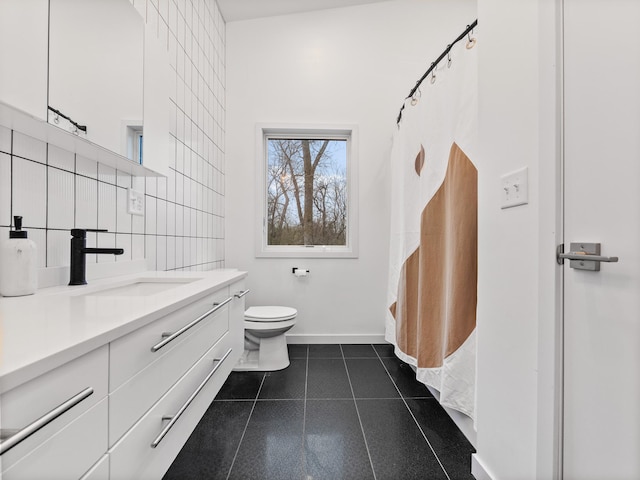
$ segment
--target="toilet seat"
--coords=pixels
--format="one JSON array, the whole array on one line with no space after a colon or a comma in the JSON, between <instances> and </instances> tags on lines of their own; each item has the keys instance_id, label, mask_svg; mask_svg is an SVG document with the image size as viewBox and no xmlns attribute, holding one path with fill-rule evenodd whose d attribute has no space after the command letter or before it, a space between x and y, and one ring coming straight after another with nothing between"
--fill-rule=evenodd
<instances>
[{"instance_id":1,"label":"toilet seat","mask_svg":"<svg viewBox=\"0 0 640 480\"><path fill-rule=\"evenodd\" d=\"M297 310L291 307L275 306L251 306L245 312L244 317L245 321L254 322L282 322L294 319L297 315Z\"/></svg>"}]
</instances>

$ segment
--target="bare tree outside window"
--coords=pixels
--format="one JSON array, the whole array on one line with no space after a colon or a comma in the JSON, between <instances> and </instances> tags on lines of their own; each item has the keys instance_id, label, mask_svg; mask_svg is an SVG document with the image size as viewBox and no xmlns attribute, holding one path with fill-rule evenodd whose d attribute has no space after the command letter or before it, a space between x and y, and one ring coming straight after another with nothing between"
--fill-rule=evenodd
<instances>
[{"instance_id":1,"label":"bare tree outside window","mask_svg":"<svg viewBox=\"0 0 640 480\"><path fill-rule=\"evenodd\" d=\"M347 231L347 141L331 139L302 139L267 138L267 245L346 245Z\"/></svg>"}]
</instances>

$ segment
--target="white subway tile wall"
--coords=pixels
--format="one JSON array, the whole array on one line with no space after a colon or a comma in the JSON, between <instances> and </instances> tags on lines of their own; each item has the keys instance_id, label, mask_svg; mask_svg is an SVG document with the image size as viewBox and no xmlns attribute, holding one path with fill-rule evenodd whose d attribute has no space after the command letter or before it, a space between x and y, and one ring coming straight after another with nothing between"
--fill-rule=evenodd
<instances>
[{"instance_id":1,"label":"white subway tile wall","mask_svg":"<svg viewBox=\"0 0 640 480\"><path fill-rule=\"evenodd\" d=\"M156 257L157 265L156 263L157 270L167 270L167 237L164 235L160 235L156 237Z\"/></svg>"},{"instance_id":2,"label":"white subway tile wall","mask_svg":"<svg viewBox=\"0 0 640 480\"><path fill-rule=\"evenodd\" d=\"M61 149L53 145L48 145L48 154L47 158L49 166L52 166L68 172L74 172L75 164L75 155L71 152Z\"/></svg>"},{"instance_id":3,"label":"white subway tile wall","mask_svg":"<svg viewBox=\"0 0 640 480\"><path fill-rule=\"evenodd\" d=\"M134 6L167 48L170 66L170 147L172 152L169 178L137 178L70 152L34 139L20 132L0 127L0 236L6 237L14 215L22 215L30 237L38 246L38 265L52 267L69 264L70 228L109 229L108 233L88 233L87 246L125 248L124 256L89 255L86 262L107 262L146 259L149 269L200 271L224 267L224 150L225 108L225 25L215 0L131 0ZM145 216L129 215L126 210L127 190L130 186L145 194Z\"/></svg>"},{"instance_id":4,"label":"white subway tile wall","mask_svg":"<svg viewBox=\"0 0 640 480\"><path fill-rule=\"evenodd\" d=\"M75 158L76 162L75 167L75 173L89 178L96 179L98 178L98 166L96 162L92 160L86 158L76 154Z\"/></svg>"},{"instance_id":5,"label":"white subway tile wall","mask_svg":"<svg viewBox=\"0 0 640 480\"><path fill-rule=\"evenodd\" d=\"M46 143L23 134L14 130L12 140L12 154L19 157L43 164L46 163L47 144Z\"/></svg>"},{"instance_id":6,"label":"white subway tile wall","mask_svg":"<svg viewBox=\"0 0 640 480\"><path fill-rule=\"evenodd\" d=\"M101 182L98 182L98 209L97 213L98 217L98 227L114 233L118 230L116 224L117 219L116 215L117 209L117 186ZM82 226L77 227L82 228Z\"/></svg>"},{"instance_id":7,"label":"white subway tile wall","mask_svg":"<svg viewBox=\"0 0 640 480\"><path fill-rule=\"evenodd\" d=\"M93 179L81 176L76 174L75 178L76 182L75 191L75 220L74 225L79 227L91 229L96 229L98 225L98 219L97 215L98 209L98 182Z\"/></svg>"},{"instance_id":8,"label":"white subway tile wall","mask_svg":"<svg viewBox=\"0 0 640 480\"><path fill-rule=\"evenodd\" d=\"M97 239L97 248L116 248L116 238L117 234L109 232L99 232ZM99 255L96 255L98 263L111 263L115 262L117 257L114 255L108 255L103 254Z\"/></svg>"},{"instance_id":9,"label":"white subway tile wall","mask_svg":"<svg viewBox=\"0 0 640 480\"><path fill-rule=\"evenodd\" d=\"M10 152L11 150L11 130L4 128L0 128L0 152Z\"/></svg>"},{"instance_id":10,"label":"white subway tile wall","mask_svg":"<svg viewBox=\"0 0 640 480\"><path fill-rule=\"evenodd\" d=\"M117 198L116 221L116 230L119 234L124 233L132 233L132 215L127 212L127 202L128 192L126 188L117 188Z\"/></svg>"},{"instance_id":11,"label":"white subway tile wall","mask_svg":"<svg viewBox=\"0 0 640 480\"><path fill-rule=\"evenodd\" d=\"M23 217L23 226L29 228L46 228L47 206L47 167L45 164L23 158L16 156L12 156L12 215L19 215Z\"/></svg>"},{"instance_id":12,"label":"white subway tile wall","mask_svg":"<svg viewBox=\"0 0 640 480\"><path fill-rule=\"evenodd\" d=\"M0 225L9 225L11 221L11 156L5 153L0 153ZM3 149L3 143L0 139L0 149ZM0 130L0 137L2 135L3 130ZM10 150L10 140L9 142L9 146L8 150Z\"/></svg>"},{"instance_id":13,"label":"white subway tile wall","mask_svg":"<svg viewBox=\"0 0 640 480\"><path fill-rule=\"evenodd\" d=\"M47 170L47 226L49 229L68 230L74 227L74 189L75 179L73 174L50 166Z\"/></svg>"},{"instance_id":14,"label":"white subway tile wall","mask_svg":"<svg viewBox=\"0 0 640 480\"><path fill-rule=\"evenodd\" d=\"M115 245L116 248L122 248L125 252L120 256L112 257L118 261L125 260L133 260L132 249L132 235L128 234L116 234Z\"/></svg>"},{"instance_id":15,"label":"white subway tile wall","mask_svg":"<svg viewBox=\"0 0 640 480\"><path fill-rule=\"evenodd\" d=\"M147 261L147 265L150 270L157 270L157 239L155 235L145 235L144 254Z\"/></svg>"},{"instance_id":16,"label":"white subway tile wall","mask_svg":"<svg viewBox=\"0 0 640 480\"><path fill-rule=\"evenodd\" d=\"M114 185L116 184L116 170L108 165L98 164L98 181L109 184Z\"/></svg>"},{"instance_id":17,"label":"white subway tile wall","mask_svg":"<svg viewBox=\"0 0 640 480\"><path fill-rule=\"evenodd\" d=\"M29 231L29 238L36 244L37 250L37 258L36 262L37 268L43 268L46 266L47 256L47 252L46 248L47 242L46 231L43 229L33 229Z\"/></svg>"},{"instance_id":18,"label":"white subway tile wall","mask_svg":"<svg viewBox=\"0 0 640 480\"><path fill-rule=\"evenodd\" d=\"M49 229L46 234L47 238L47 257L46 262L49 267L69 265L70 258L69 237L69 232L62 230L53 230Z\"/></svg>"}]
</instances>

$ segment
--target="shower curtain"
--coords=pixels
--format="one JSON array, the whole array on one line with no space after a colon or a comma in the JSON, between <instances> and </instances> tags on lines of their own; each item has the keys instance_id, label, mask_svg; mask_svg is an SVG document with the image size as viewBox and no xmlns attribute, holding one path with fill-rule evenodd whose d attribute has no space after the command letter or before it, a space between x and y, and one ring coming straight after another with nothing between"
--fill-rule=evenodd
<instances>
[{"instance_id":1,"label":"shower curtain","mask_svg":"<svg viewBox=\"0 0 640 480\"><path fill-rule=\"evenodd\" d=\"M477 46L465 40L452 47L450 53L424 81L411 102L407 101L399 127L394 135L391 154L392 188L392 207L386 340L394 344L397 357L416 367L416 379L440 391L440 404L459 411L473 418L475 399L475 343L477 280Z\"/></svg>"}]
</instances>

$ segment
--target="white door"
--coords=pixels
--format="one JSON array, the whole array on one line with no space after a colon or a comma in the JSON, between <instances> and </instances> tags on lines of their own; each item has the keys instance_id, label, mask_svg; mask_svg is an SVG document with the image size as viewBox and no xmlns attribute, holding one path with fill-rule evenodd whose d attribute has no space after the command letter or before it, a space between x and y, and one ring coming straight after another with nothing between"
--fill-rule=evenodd
<instances>
[{"instance_id":1,"label":"white door","mask_svg":"<svg viewBox=\"0 0 640 480\"><path fill-rule=\"evenodd\" d=\"M640 0L564 0L564 126L565 132L564 235L565 253L571 242L598 242L602 244L601 256L619 256L619 263L602 263L600 271L587 271L570 268L568 260L564 266L564 381L563 468L565 480L583 479L606 480L640 480Z\"/></svg>"}]
</instances>

